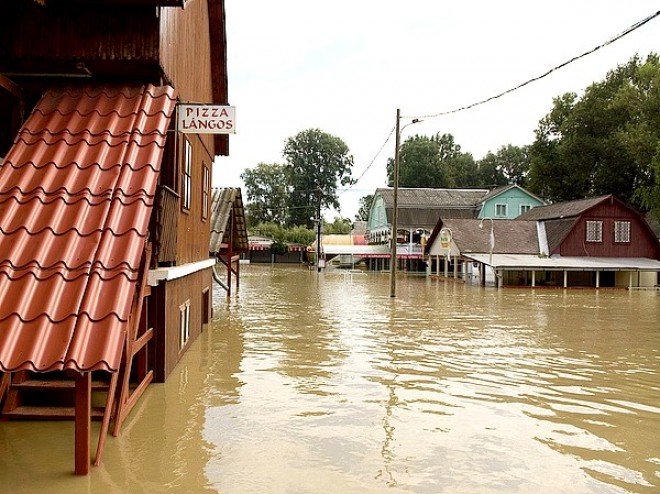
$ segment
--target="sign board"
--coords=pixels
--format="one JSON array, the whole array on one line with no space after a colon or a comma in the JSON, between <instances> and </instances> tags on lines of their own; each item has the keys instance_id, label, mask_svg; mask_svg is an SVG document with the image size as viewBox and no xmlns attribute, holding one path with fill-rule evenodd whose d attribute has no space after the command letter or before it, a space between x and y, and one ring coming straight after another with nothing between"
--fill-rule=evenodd
<instances>
[{"instance_id":1,"label":"sign board","mask_svg":"<svg viewBox=\"0 0 660 494\"><path fill-rule=\"evenodd\" d=\"M236 110L235 106L196 104L178 104L177 107L178 118L177 123L179 132L187 133L228 134L236 132L236 121L235 116Z\"/></svg>"},{"instance_id":2,"label":"sign board","mask_svg":"<svg viewBox=\"0 0 660 494\"><path fill-rule=\"evenodd\" d=\"M452 238L452 234L451 230L447 228L444 228L440 230L440 245L441 249L448 250L450 249L451 245Z\"/></svg>"}]
</instances>

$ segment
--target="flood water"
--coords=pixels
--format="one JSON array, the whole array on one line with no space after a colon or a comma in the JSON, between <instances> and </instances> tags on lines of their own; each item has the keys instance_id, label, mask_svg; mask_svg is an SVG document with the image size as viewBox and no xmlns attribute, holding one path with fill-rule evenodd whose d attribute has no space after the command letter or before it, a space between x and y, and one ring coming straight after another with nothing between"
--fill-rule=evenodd
<instances>
[{"instance_id":1,"label":"flood water","mask_svg":"<svg viewBox=\"0 0 660 494\"><path fill-rule=\"evenodd\" d=\"M214 293L214 321L195 343L165 384L152 385L129 417L119 437L108 437L103 465L84 477L73 476L73 423L0 422L0 493L9 493L313 493L660 493L660 292L616 290L500 289L465 285L417 276L398 276L396 297L391 299L389 274L318 273L297 267L242 265L240 291L229 300L219 290Z\"/></svg>"}]
</instances>

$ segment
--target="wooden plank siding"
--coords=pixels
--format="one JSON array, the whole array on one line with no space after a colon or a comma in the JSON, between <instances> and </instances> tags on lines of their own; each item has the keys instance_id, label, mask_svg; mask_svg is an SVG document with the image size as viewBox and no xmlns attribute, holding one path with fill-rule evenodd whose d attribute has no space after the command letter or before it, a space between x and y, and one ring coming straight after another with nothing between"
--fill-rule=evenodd
<instances>
[{"instance_id":1,"label":"wooden plank siding","mask_svg":"<svg viewBox=\"0 0 660 494\"><path fill-rule=\"evenodd\" d=\"M624 206L618 201L608 201L600 204L582 215L555 252L563 256L623 257L644 257L654 259L660 258L660 254L657 241L653 237L648 226L641 216L634 211ZM631 221L630 243L614 243L614 221ZM586 222L592 220L603 221L603 231L602 242L586 242Z\"/></svg>"},{"instance_id":2,"label":"wooden plank siding","mask_svg":"<svg viewBox=\"0 0 660 494\"><path fill-rule=\"evenodd\" d=\"M60 4L44 7L32 2L7 2L3 9L0 24L0 41L4 49L0 52L0 71L11 77L17 77L29 73L31 77L48 75L110 77L136 77L148 73L157 74L159 53L158 20L156 7L145 5L131 7L130 15L117 15L119 7L108 5L94 5L92 9L77 5ZM84 68L77 64L84 60Z\"/></svg>"},{"instance_id":3,"label":"wooden plank siding","mask_svg":"<svg viewBox=\"0 0 660 494\"><path fill-rule=\"evenodd\" d=\"M188 276L160 284L152 289L152 296L160 309L151 314L157 320L151 322L154 327L165 328L155 334L155 382L164 382L191 344L198 338L212 311L212 298L208 295L211 290L211 269L207 269ZM180 347L180 310L188 301L190 305L190 332L188 340L184 347Z\"/></svg>"}]
</instances>

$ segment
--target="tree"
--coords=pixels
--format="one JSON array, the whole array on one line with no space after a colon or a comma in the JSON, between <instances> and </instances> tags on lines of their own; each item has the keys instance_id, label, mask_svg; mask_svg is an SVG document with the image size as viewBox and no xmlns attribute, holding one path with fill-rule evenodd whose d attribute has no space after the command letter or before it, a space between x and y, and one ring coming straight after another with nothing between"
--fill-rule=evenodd
<instances>
[{"instance_id":1,"label":"tree","mask_svg":"<svg viewBox=\"0 0 660 494\"><path fill-rule=\"evenodd\" d=\"M286 222L287 214L287 198L289 190L286 167L281 164L270 164L260 163L253 169L245 169L241 176L246 188L246 196L247 200L246 211L248 226L270 222L282 225Z\"/></svg>"},{"instance_id":2,"label":"tree","mask_svg":"<svg viewBox=\"0 0 660 494\"><path fill-rule=\"evenodd\" d=\"M660 206L653 200L652 190L657 184L657 171L652 164L660 158L660 63L657 55L651 53L643 64L636 55L627 63L609 72L604 81L595 83L588 87L581 98L571 92L554 99L552 111L541 120L536 131L536 139L530 150L531 163L529 189L547 199L554 201L569 200L612 193L638 207L647 209Z\"/></svg>"},{"instance_id":3,"label":"tree","mask_svg":"<svg viewBox=\"0 0 660 494\"><path fill-rule=\"evenodd\" d=\"M352 229L352 224L349 218L335 217L333 223L326 223L324 220L323 229L324 233L331 234L349 234Z\"/></svg>"},{"instance_id":4,"label":"tree","mask_svg":"<svg viewBox=\"0 0 660 494\"><path fill-rule=\"evenodd\" d=\"M373 201L374 195L370 194L359 199L359 208L358 212L355 217L355 221L368 221L371 207Z\"/></svg>"},{"instance_id":5,"label":"tree","mask_svg":"<svg viewBox=\"0 0 660 494\"><path fill-rule=\"evenodd\" d=\"M478 162L479 186L501 186L510 184L525 187L530 166L529 150L529 146L520 147L509 144L508 145L500 147L496 153L489 152L483 159Z\"/></svg>"},{"instance_id":6,"label":"tree","mask_svg":"<svg viewBox=\"0 0 660 494\"><path fill-rule=\"evenodd\" d=\"M283 153L287 162L286 166L291 190L288 200L289 213L286 224L295 225L305 225L311 228L319 209L326 208L340 209L337 193L338 182L342 185L349 185L353 183L351 172L353 164L353 158L349 153L349 147L339 138L323 132L318 129L309 129L299 133L294 137L288 138L285 144Z\"/></svg>"},{"instance_id":7,"label":"tree","mask_svg":"<svg viewBox=\"0 0 660 494\"><path fill-rule=\"evenodd\" d=\"M450 134L437 134L431 137L416 135L406 140L401 146L399 153L399 185L403 187L421 187L440 188L463 187L471 186L475 179L477 168L471 153L463 153L460 146L454 142L454 137ZM394 167L394 158L389 158L387 164L388 184L393 185Z\"/></svg>"}]
</instances>

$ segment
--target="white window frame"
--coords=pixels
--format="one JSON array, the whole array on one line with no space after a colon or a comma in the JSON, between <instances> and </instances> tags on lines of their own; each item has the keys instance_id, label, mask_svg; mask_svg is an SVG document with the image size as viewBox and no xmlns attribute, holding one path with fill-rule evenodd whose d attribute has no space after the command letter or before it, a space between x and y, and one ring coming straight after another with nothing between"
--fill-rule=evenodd
<instances>
[{"instance_id":1,"label":"white window frame","mask_svg":"<svg viewBox=\"0 0 660 494\"><path fill-rule=\"evenodd\" d=\"M614 220L614 243L630 243L631 239L631 229L632 225L630 220Z\"/></svg>"},{"instance_id":2,"label":"white window frame","mask_svg":"<svg viewBox=\"0 0 660 494\"><path fill-rule=\"evenodd\" d=\"M183 349L187 343L190 337L190 300L188 300L180 306L179 305L180 321L179 327L180 331L180 338L179 342L180 344L179 348Z\"/></svg>"},{"instance_id":3,"label":"white window frame","mask_svg":"<svg viewBox=\"0 0 660 494\"><path fill-rule=\"evenodd\" d=\"M603 220L586 220L585 227L585 238L586 242L597 243L601 243L603 240Z\"/></svg>"},{"instance_id":4,"label":"white window frame","mask_svg":"<svg viewBox=\"0 0 660 494\"><path fill-rule=\"evenodd\" d=\"M208 218L210 209L210 204L211 176L210 167L205 163L203 163L203 169L202 192L202 209L201 218L203 222L206 222Z\"/></svg>"},{"instance_id":5,"label":"white window frame","mask_svg":"<svg viewBox=\"0 0 660 494\"><path fill-rule=\"evenodd\" d=\"M519 207L519 214L521 215L527 212L533 208L533 205L529 204L521 204Z\"/></svg>"},{"instance_id":6,"label":"white window frame","mask_svg":"<svg viewBox=\"0 0 660 494\"><path fill-rule=\"evenodd\" d=\"M183 167L181 181L182 179L182 188L181 192L182 208L185 211L189 211L191 207L192 185L192 145L188 139L184 137Z\"/></svg>"},{"instance_id":7,"label":"white window frame","mask_svg":"<svg viewBox=\"0 0 660 494\"><path fill-rule=\"evenodd\" d=\"M495 217L498 218L508 217L508 204L504 203L496 203L495 206ZM500 209L503 209L504 213L500 213Z\"/></svg>"}]
</instances>

